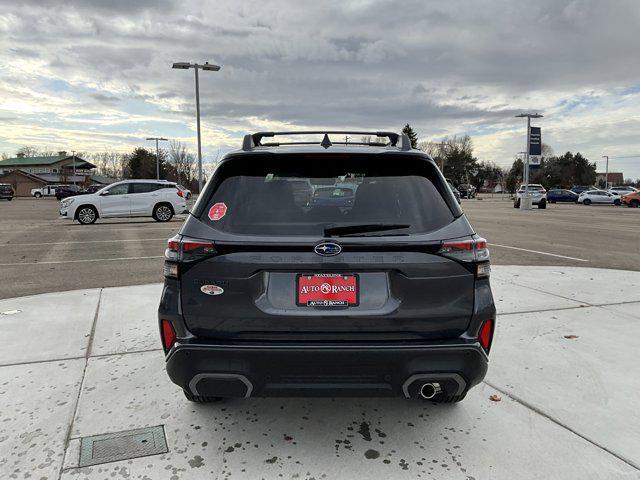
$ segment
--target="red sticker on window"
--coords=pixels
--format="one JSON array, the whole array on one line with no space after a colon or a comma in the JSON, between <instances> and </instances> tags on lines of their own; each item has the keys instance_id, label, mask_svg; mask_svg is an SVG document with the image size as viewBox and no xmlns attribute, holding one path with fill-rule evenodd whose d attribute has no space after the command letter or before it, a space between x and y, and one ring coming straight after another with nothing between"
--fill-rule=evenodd
<instances>
[{"instance_id":1,"label":"red sticker on window","mask_svg":"<svg viewBox=\"0 0 640 480\"><path fill-rule=\"evenodd\" d=\"M225 216L227 211L227 207L225 203L215 203L210 209L208 213L208 217L213 221L217 221L221 219Z\"/></svg>"}]
</instances>

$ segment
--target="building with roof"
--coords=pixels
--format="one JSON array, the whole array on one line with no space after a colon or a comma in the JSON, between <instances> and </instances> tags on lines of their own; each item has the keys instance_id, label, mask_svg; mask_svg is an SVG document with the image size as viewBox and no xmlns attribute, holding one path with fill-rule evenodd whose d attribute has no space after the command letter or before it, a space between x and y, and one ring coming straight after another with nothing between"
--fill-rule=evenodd
<instances>
[{"instance_id":1,"label":"building with roof","mask_svg":"<svg viewBox=\"0 0 640 480\"><path fill-rule=\"evenodd\" d=\"M605 179L608 178L608 185L613 186L624 185L624 177L622 172L608 172L608 175L604 172L597 172L596 175L596 185L600 185L605 186Z\"/></svg>"},{"instance_id":2,"label":"building with roof","mask_svg":"<svg viewBox=\"0 0 640 480\"><path fill-rule=\"evenodd\" d=\"M39 188L45 185L62 184L70 184L87 185L91 183L92 172L97 167L78 156L69 155L61 150L58 155L31 157L26 157L22 155L0 161L0 181L13 184L17 196L29 195L32 188ZM74 173L74 163L75 165L75 176Z\"/></svg>"}]
</instances>

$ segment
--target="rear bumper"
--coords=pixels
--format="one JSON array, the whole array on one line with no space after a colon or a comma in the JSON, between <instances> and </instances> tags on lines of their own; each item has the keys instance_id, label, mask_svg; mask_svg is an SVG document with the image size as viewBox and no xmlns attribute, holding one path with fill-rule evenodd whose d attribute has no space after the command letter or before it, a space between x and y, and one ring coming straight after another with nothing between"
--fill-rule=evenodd
<instances>
[{"instance_id":1,"label":"rear bumper","mask_svg":"<svg viewBox=\"0 0 640 480\"><path fill-rule=\"evenodd\" d=\"M461 395L484 378L488 364L487 356L478 344L437 346L433 345L281 345L227 344L212 345L176 344L168 354L166 366L169 376L174 383L196 395L225 397L308 396L396 396L415 397L423 383L439 382L445 395Z\"/></svg>"}]
</instances>

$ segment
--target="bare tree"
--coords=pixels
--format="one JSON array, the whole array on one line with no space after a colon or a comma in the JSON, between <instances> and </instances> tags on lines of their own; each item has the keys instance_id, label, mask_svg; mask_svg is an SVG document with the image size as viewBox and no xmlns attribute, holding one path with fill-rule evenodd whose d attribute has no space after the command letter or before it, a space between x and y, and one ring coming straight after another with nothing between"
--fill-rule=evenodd
<instances>
[{"instance_id":1,"label":"bare tree","mask_svg":"<svg viewBox=\"0 0 640 480\"><path fill-rule=\"evenodd\" d=\"M17 155L19 156L30 157L35 157L40 155L40 151L37 147L31 146L23 146L17 151Z\"/></svg>"},{"instance_id":2,"label":"bare tree","mask_svg":"<svg viewBox=\"0 0 640 480\"><path fill-rule=\"evenodd\" d=\"M186 145L179 141L172 140L170 143L169 154L169 162L175 167L178 182L190 183L193 178L196 163L196 159L194 155L188 151Z\"/></svg>"},{"instance_id":3,"label":"bare tree","mask_svg":"<svg viewBox=\"0 0 640 480\"><path fill-rule=\"evenodd\" d=\"M122 153L105 151L107 152L93 153L95 154L90 155L91 160L96 166L99 174L118 179L123 178L124 167L127 160L127 155ZM82 156L78 154L77 156Z\"/></svg>"}]
</instances>

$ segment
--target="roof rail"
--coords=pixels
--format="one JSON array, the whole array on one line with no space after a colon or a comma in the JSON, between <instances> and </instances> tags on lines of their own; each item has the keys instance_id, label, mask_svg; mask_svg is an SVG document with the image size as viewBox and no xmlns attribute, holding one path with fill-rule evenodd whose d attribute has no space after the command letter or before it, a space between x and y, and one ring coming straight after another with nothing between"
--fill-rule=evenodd
<instances>
[{"instance_id":1,"label":"roof rail","mask_svg":"<svg viewBox=\"0 0 640 480\"><path fill-rule=\"evenodd\" d=\"M244 136L242 149L246 151L250 151L259 146L273 146L297 144L321 144L324 148L328 148L333 145L328 135L358 135L382 137L389 138L389 146L397 146L400 139L399 149L407 151L411 149L411 141L405 133L400 135L394 132L378 131L351 131L347 130L343 131L338 130L334 131L321 131L291 131L269 132L259 132L252 134L248 134ZM322 142L273 142L262 144L262 139L278 136L305 135L311 135L313 134L319 134L324 135ZM387 146L378 142L350 142L353 144L359 145L382 146ZM338 144L343 142L334 142Z\"/></svg>"}]
</instances>

